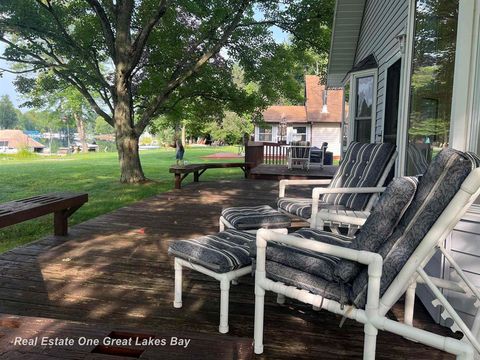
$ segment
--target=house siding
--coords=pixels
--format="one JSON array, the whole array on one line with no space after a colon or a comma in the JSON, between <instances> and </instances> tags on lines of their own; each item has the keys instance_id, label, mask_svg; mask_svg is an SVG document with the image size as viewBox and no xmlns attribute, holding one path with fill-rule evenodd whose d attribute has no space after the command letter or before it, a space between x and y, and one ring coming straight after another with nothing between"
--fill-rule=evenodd
<instances>
[{"instance_id":1,"label":"house siding","mask_svg":"<svg viewBox=\"0 0 480 360\"><path fill-rule=\"evenodd\" d=\"M312 131L312 145L320 147L323 142L327 142L328 146L327 151L332 151L334 156L341 156L341 124L324 124L313 124Z\"/></svg>"},{"instance_id":2,"label":"house siding","mask_svg":"<svg viewBox=\"0 0 480 360\"><path fill-rule=\"evenodd\" d=\"M449 253L463 270L468 278L476 287L480 287L480 249L478 242L480 235L480 214L474 213L468 213L458 224L446 240L445 246ZM457 293L450 291L443 292L449 301L469 327L472 325L477 309L474 305L473 298L467 295ZM446 260L443 271L444 279L458 281L458 275ZM445 325L445 321L440 319L442 324Z\"/></svg>"},{"instance_id":3,"label":"house siding","mask_svg":"<svg viewBox=\"0 0 480 360\"><path fill-rule=\"evenodd\" d=\"M356 50L354 63L356 64L372 53L378 62L377 85L377 93L375 131L375 142L382 142L385 90L387 67L392 59L400 52L400 45L397 36L407 30L409 0L367 0ZM480 249L479 245L480 229L480 213L469 212L457 225L450 235L444 240L444 246L475 286L480 287ZM471 326L477 309L472 298L467 295L446 290L442 292L469 327ZM437 253L425 267L425 271L432 276L439 277L449 280L458 280L456 273L446 259L441 253ZM441 309L432 305L433 296L430 290L420 283L417 288L417 295L435 320L445 326L451 323L451 320L445 321L441 315Z\"/></svg>"},{"instance_id":4,"label":"house siding","mask_svg":"<svg viewBox=\"0 0 480 360\"><path fill-rule=\"evenodd\" d=\"M355 65L370 54L374 54L379 66L378 70L377 87L376 121L375 132L375 142L382 142L385 83L385 79L388 62L401 50L397 36L406 30L408 15L408 0L393 0L386 2L383 0L368 0L366 4L359 40L355 57Z\"/></svg>"}]
</instances>

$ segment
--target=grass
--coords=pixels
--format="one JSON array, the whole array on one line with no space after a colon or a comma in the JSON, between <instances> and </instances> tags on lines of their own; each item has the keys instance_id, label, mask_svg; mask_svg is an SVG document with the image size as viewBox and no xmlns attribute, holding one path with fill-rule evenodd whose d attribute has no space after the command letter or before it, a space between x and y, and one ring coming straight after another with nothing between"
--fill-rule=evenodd
<instances>
[{"instance_id":1,"label":"grass","mask_svg":"<svg viewBox=\"0 0 480 360\"><path fill-rule=\"evenodd\" d=\"M44 193L60 191L68 191L87 192L89 196L89 202L79 209L71 218L69 223L73 225L111 211L130 203L173 189L173 175L168 172L169 166L175 163L175 153L174 149L141 152L141 156L143 168L146 175L153 182L142 185L129 185L119 183L119 167L116 153L100 153L78 154L65 157L52 157L16 155L0 155L0 176L1 182L0 203ZM0 253L42 237L53 232L53 216L47 216L5 228L0 229ZM213 161L201 157L218 152L236 152L237 147L186 148L185 160L190 163ZM240 168L209 170L200 178L204 180L225 179L234 178L239 179L244 176ZM192 174L184 182L192 182ZM236 161L228 159L219 161Z\"/></svg>"}]
</instances>

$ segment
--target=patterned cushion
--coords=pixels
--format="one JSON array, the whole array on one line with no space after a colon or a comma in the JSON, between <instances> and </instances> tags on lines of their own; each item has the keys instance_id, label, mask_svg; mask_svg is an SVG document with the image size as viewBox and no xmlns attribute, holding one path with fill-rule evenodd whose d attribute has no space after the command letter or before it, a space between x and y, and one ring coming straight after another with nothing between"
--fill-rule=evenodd
<instances>
[{"instance_id":1,"label":"patterned cushion","mask_svg":"<svg viewBox=\"0 0 480 360\"><path fill-rule=\"evenodd\" d=\"M232 207L222 210L222 216L237 229L242 230L265 228L277 229L280 228L288 228L291 224L290 218L267 205L261 205L263 206L249 207Z\"/></svg>"},{"instance_id":2,"label":"patterned cushion","mask_svg":"<svg viewBox=\"0 0 480 360\"><path fill-rule=\"evenodd\" d=\"M378 183L388 163L392 157L395 151L395 145L386 143L376 144L363 144L354 142L349 145L341 164L336 173L329 186L330 188L345 187L371 187L384 184L378 184ZM321 198L325 203L338 205L343 205L354 210L363 210L366 206L372 194L326 194Z\"/></svg>"},{"instance_id":3,"label":"patterned cushion","mask_svg":"<svg viewBox=\"0 0 480 360\"><path fill-rule=\"evenodd\" d=\"M413 177L403 177L401 178L394 178L387 187L385 191L380 197L378 202L363 226L356 236L349 245L349 248L374 252L377 252L380 247L390 236L412 201L416 191L418 182L417 178ZM352 261L341 259L335 269L335 276L337 281L344 282L350 282L356 277L362 268L362 265Z\"/></svg>"},{"instance_id":4,"label":"patterned cushion","mask_svg":"<svg viewBox=\"0 0 480 360\"><path fill-rule=\"evenodd\" d=\"M269 242L267 248L266 259L277 263L285 265L291 268L300 270L307 273L319 276L326 280L330 281L334 279L334 269L340 259L334 256L324 254L283 244L273 242ZM348 247L352 238L346 236L338 235L316 229L304 228L290 234L297 237L309 239L325 243L344 247ZM251 249L251 256L255 257L256 248L253 242Z\"/></svg>"},{"instance_id":5,"label":"patterned cushion","mask_svg":"<svg viewBox=\"0 0 480 360\"><path fill-rule=\"evenodd\" d=\"M171 243L168 251L170 255L181 258L193 263L198 264L218 273L223 273L251 265L251 259L249 255L249 243L255 243L256 237L255 235L233 229L228 229L226 231L192 240L176 240Z\"/></svg>"},{"instance_id":6,"label":"patterned cushion","mask_svg":"<svg viewBox=\"0 0 480 360\"><path fill-rule=\"evenodd\" d=\"M416 194L411 204L400 221L393 233L381 247L378 252L382 255L384 261L381 282L381 294L383 294L413 253L415 249L457 192L465 179L472 170L477 167L477 163L473 156L451 149L443 149L433 160L420 180ZM352 283L353 301L358 307L363 307L366 301L366 294L368 278L367 271L363 270Z\"/></svg>"},{"instance_id":7,"label":"patterned cushion","mask_svg":"<svg viewBox=\"0 0 480 360\"><path fill-rule=\"evenodd\" d=\"M314 294L345 304L351 303L351 290L350 285L337 283L328 281L320 277L271 261L266 261L266 277L272 280L281 282L287 285L294 286L300 289L306 290Z\"/></svg>"},{"instance_id":8,"label":"patterned cushion","mask_svg":"<svg viewBox=\"0 0 480 360\"><path fill-rule=\"evenodd\" d=\"M288 213L307 220L311 218L312 199L298 198L292 198L286 197L284 198L279 198L277 202L278 209L280 209ZM319 205L319 209L340 209L342 210L346 208L341 205L328 204L320 200Z\"/></svg>"}]
</instances>

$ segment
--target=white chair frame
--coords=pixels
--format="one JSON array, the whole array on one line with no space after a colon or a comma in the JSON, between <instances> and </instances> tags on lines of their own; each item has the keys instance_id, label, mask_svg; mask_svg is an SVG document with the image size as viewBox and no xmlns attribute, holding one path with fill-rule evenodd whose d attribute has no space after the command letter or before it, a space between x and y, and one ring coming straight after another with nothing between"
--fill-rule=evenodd
<instances>
[{"instance_id":1,"label":"white chair frame","mask_svg":"<svg viewBox=\"0 0 480 360\"><path fill-rule=\"evenodd\" d=\"M298 186L321 185L328 186L332 180L328 179L292 180L284 179L279 181L279 198L284 198L287 186ZM349 233L353 233L359 228L354 225L357 220L354 216L350 220L345 216L342 217L343 222L334 217L334 213L333 212L324 219L321 225L330 227L333 232L339 233L338 227L349 226ZM385 168L378 182L376 187L372 187L367 189L379 189L374 191L367 191L367 193L379 193L384 191L384 187L381 187L385 182L395 162L398 155L398 151L395 151ZM318 205L319 197L322 193L318 192L318 198L315 192L316 188L312 189L312 214L310 219L301 219L308 222L309 222L311 228L316 228L317 213L319 212ZM368 216L370 212L379 197L375 195L370 198L363 212ZM348 193L362 193L361 187L355 187L353 188L329 188L334 193L339 191L336 189L353 189ZM293 215L281 209L277 209L283 213L291 216ZM317 189L325 189L325 187L321 187ZM314 203L315 199L317 201L315 206Z\"/></svg>"},{"instance_id":2,"label":"white chair frame","mask_svg":"<svg viewBox=\"0 0 480 360\"><path fill-rule=\"evenodd\" d=\"M291 145L288 149L287 160L287 168L290 170L298 167L303 169L305 166L308 171L310 167L310 161L311 145ZM299 153L301 153L302 157L299 156Z\"/></svg>"},{"instance_id":3,"label":"white chair frame","mask_svg":"<svg viewBox=\"0 0 480 360\"><path fill-rule=\"evenodd\" d=\"M183 279L182 272L182 268L186 267L211 277L219 281L221 293L220 302L220 316L219 333L228 333L229 329L228 321L229 307L229 297L230 283L236 284L237 279L243 276L251 273L252 269L251 265L232 271L225 273L217 273L211 270L197 264L189 262L175 256L174 263L175 275L174 308L182 308L182 285Z\"/></svg>"},{"instance_id":4,"label":"white chair frame","mask_svg":"<svg viewBox=\"0 0 480 360\"><path fill-rule=\"evenodd\" d=\"M264 301L265 291L271 291L335 313L364 324L364 346L363 359L370 360L375 358L377 330L387 331L455 355L457 360L473 360L475 353L480 355L480 292L468 279L461 269L443 248L442 243L474 201L480 194L480 167L471 172L458 191L417 247L407 262L382 296L380 298L380 281L382 273L382 257L375 253L350 249L276 233L262 229L257 234L257 257L255 281L255 312L254 349L257 354L263 353ZM266 248L270 240L355 261L368 266L368 279L367 300L365 309L358 309L352 306L343 306L337 302L295 287L271 280L266 277ZM416 283L424 283L432 292L436 298L432 304L444 306L443 318L451 317L455 323L451 330L462 330L465 339L458 340L452 337L442 336L413 326L413 315ZM475 305L478 309L471 330L464 322L442 293L439 288L451 290L472 296L476 300ZM462 280L458 282L432 277L426 274L424 270L425 266L437 250L442 251ZM404 324L385 317L387 313L405 292L406 294Z\"/></svg>"},{"instance_id":5,"label":"white chair frame","mask_svg":"<svg viewBox=\"0 0 480 360\"><path fill-rule=\"evenodd\" d=\"M190 262L175 256L174 261L175 278L174 287L174 308L182 308L183 267L185 267L211 277L219 281L221 293L220 300L220 316L219 333L228 333L229 329L228 316L229 318L229 296L230 284L237 285L239 278L252 273L252 267L251 265L228 272L224 273L218 273L196 263ZM288 234L288 229L272 229L271 231L282 234ZM258 230L252 230L254 234ZM279 303L283 300L279 297Z\"/></svg>"}]
</instances>

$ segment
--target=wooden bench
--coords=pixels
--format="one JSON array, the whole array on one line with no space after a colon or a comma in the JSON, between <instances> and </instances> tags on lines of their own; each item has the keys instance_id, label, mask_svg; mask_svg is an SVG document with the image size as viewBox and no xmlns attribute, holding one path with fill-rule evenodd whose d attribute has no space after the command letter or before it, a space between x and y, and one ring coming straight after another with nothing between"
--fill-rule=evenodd
<instances>
[{"instance_id":1,"label":"wooden bench","mask_svg":"<svg viewBox=\"0 0 480 360\"><path fill-rule=\"evenodd\" d=\"M5 227L52 213L54 214L54 234L60 236L64 236L68 234L68 218L88 200L88 193L50 193L52 194L39 195L24 199L12 201L6 203L0 204L0 228Z\"/></svg>"},{"instance_id":2,"label":"wooden bench","mask_svg":"<svg viewBox=\"0 0 480 360\"><path fill-rule=\"evenodd\" d=\"M220 168L241 168L244 172L246 178L250 167L249 167L248 163L204 163L200 164L191 164L183 166L171 166L169 170L170 173L174 173L175 179L175 189L181 189L181 183L190 173L194 173L194 182L198 182L200 177L207 169Z\"/></svg>"}]
</instances>

